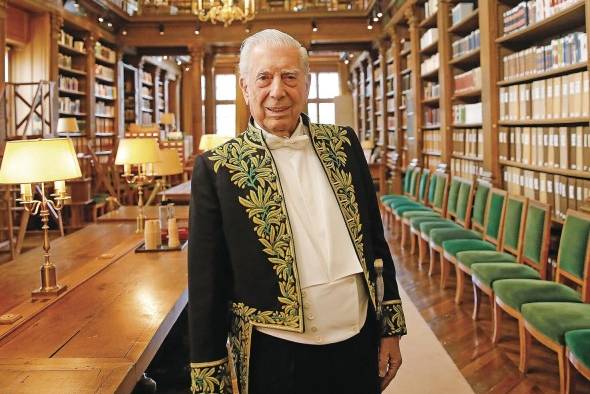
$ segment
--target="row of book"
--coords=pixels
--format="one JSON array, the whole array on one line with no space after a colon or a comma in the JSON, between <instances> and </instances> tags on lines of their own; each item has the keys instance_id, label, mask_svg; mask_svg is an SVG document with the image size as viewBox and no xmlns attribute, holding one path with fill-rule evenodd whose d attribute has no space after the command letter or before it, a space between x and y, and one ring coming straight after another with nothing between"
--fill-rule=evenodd
<instances>
[{"instance_id":1,"label":"row of book","mask_svg":"<svg viewBox=\"0 0 590 394\"><path fill-rule=\"evenodd\" d=\"M452 44L452 57L455 58L463 55L464 54L480 48L480 30L476 29L464 37L454 41Z\"/></svg>"},{"instance_id":2,"label":"row of book","mask_svg":"<svg viewBox=\"0 0 590 394\"><path fill-rule=\"evenodd\" d=\"M105 153L112 152L114 148L114 140L113 136L107 136L109 137L101 136L96 136L101 138L96 138L94 147L96 152L102 153L104 154Z\"/></svg>"},{"instance_id":3,"label":"row of book","mask_svg":"<svg viewBox=\"0 0 590 394\"><path fill-rule=\"evenodd\" d=\"M385 89L387 93L395 91L394 90L395 84L395 80L391 78L388 78L386 81L386 85ZM161 98L163 97L159 94Z\"/></svg>"},{"instance_id":4,"label":"row of book","mask_svg":"<svg viewBox=\"0 0 590 394\"><path fill-rule=\"evenodd\" d=\"M70 69L74 69L83 72L83 70L79 70L72 66L72 58L71 56L60 53L58 55L58 66Z\"/></svg>"},{"instance_id":5,"label":"row of book","mask_svg":"<svg viewBox=\"0 0 590 394\"><path fill-rule=\"evenodd\" d=\"M389 116L387 119L387 123L386 125L388 130L394 130L395 128L395 117L393 116Z\"/></svg>"},{"instance_id":6,"label":"row of book","mask_svg":"<svg viewBox=\"0 0 590 394\"><path fill-rule=\"evenodd\" d=\"M441 161L441 160L440 156L423 155L423 159L424 167L428 168L432 171L435 171L438 166L440 165Z\"/></svg>"},{"instance_id":7,"label":"row of book","mask_svg":"<svg viewBox=\"0 0 590 394\"><path fill-rule=\"evenodd\" d=\"M141 107L143 108L150 109L153 101L143 98L141 100Z\"/></svg>"},{"instance_id":8,"label":"row of book","mask_svg":"<svg viewBox=\"0 0 590 394\"><path fill-rule=\"evenodd\" d=\"M147 97L152 97L152 89L144 86L144 87L141 88L142 96Z\"/></svg>"},{"instance_id":9,"label":"row of book","mask_svg":"<svg viewBox=\"0 0 590 394\"><path fill-rule=\"evenodd\" d=\"M482 123L482 102L470 104L459 104L453 105L453 120L454 124L458 125L465 124L477 124Z\"/></svg>"},{"instance_id":10,"label":"row of book","mask_svg":"<svg viewBox=\"0 0 590 394\"><path fill-rule=\"evenodd\" d=\"M436 126L440 125L440 109L438 108L426 107L424 109L424 125L427 126Z\"/></svg>"},{"instance_id":11,"label":"row of book","mask_svg":"<svg viewBox=\"0 0 590 394\"><path fill-rule=\"evenodd\" d=\"M547 45L533 46L524 50L508 55L503 58L503 74L505 80L538 74L554 69L587 61L588 57L587 36L585 32L573 32L563 37L551 40Z\"/></svg>"},{"instance_id":12,"label":"row of book","mask_svg":"<svg viewBox=\"0 0 590 394\"><path fill-rule=\"evenodd\" d=\"M565 220L567 209L579 209L590 196L590 180L582 179L558 175L506 166L503 173L504 187L509 193L521 195L551 205L553 208L554 218Z\"/></svg>"},{"instance_id":13,"label":"row of book","mask_svg":"<svg viewBox=\"0 0 590 394\"><path fill-rule=\"evenodd\" d=\"M113 80L115 79L115 73L114 69L98 64L96 64L95 67L95 75L108 79Z\"/></svg>"},{"instance_id":14,"label":"row of book","mask_svg":"<svg viewBox=\"0 0 590 394\"><path fill-rule=\"evenodd\" d=\"M422 49L431 45L437 41L438 39L438 29L435 27L427 30L423 34L420 39L420 48Z\"/></svg>"},{"instance_id":15,"label":"row of book","mask_svg":"<svg viewBox=\"0 0 590 394\"><path fill-rule=\"evenodd\" d=\"M590 126L563 126L561 127L525 127L501 128L499 132L499 158L531 166L551 168L558 168L566 170L590 171Z\"/></svg>"},{"instance_id":16,"label":"row of book","mask_svg":"<svg viewBox=\"0 0 590 394\"><path fill-rule=\"evenodd\" d=\"M452 158L451 161L451 174L454 176L458 176L462 178L470 179L474 176L478 176L482 174L483 168L481 162L466 159Z\"/></svg>"},{"instance_id":17,"label":"row of book","mask_svg":"<svg viewBox=\"0 0 590 394\"><path fill-rule=\"evenodd\" d=\"M77 114L82 112L81 107L81 99L74 99L70 97L59 97L59 112L70 114Z\"/></svg>"},{"instance_id":18,"label":"row of book","mask_svg":"<svg viewBox=\"0 0 590 394\"><path fill-rule=\"evenodd\" d=\"M522 29L539 22L569 7L575 3L579 3L579 0L533 0L531 1L524 1L503 13L503 32L506 34Z\"/></svg>"},{"instance_id":19,"label":"row of book","mask_svg":"<svg viewBox=\"0 0 590 394\"><path fill-rule=\"evenodd\" d=\"M424 75L434 71L438 69L440 64L440 58L438 53L435 54L425 59L421 64L421 75Z\"/></svg>"},{"instance_id":20,"label":"row of book","mask_svg":"<svg viewBox=\"0 0 590 394\"><path fill-rule=\"evenodd\" d=\"M402 76L402 91L405 91L410 89L411 85L411 74L406 74Z\"/></svg>"},{"instance_id":21,"label":"row of book","mask_svg":"<svg viewBox=\"0 0 590 394\"><path fill-rule=\"evenodd\" d=\"M465 90L476 89L481 89L481 68L477 67L464 73L458 74L454 76L454 92L458 93Z\"/></svg>"},{"instance_id":22,"label":"row of book","mask_svg":"<svg viewBox=\"0 0 590 394\"><path fill-rule=\"evenodd\" d=\"M427 18L437 12L439 0L426 0L424 4L425 17Z\"/></svg>"},{"instance_id":23,"label":"row of book","mask_svg":"<svg viewBox=\"0 0 590 394\"><path fill-rule=\"evenodd\" d=\"M533 81L532 83L518 84L500 88L500 120L536 120L585 117L590 116L590 84L588 71L585 71L543 80Z\"/></svg>"},{"instance_id":24,"label":"row of book","mask_svg":"<svg viewBox=\"0 0 590 394\"><path fill-rule=\"evenodd\" d=\"M386 104L386 110L389 112L394 112L395 110L395 98L388 98Z\"/></svg>"},{"instance_id":25,"label":"row of book","mask_svg":"<svg viewBox=\"0 0 590 394\"><path fill-rule=\"evenodd\" d=\"M114 119L104 118L97 118L96 121L96 132L99 133L114 133L115 131L115 123Z\"/></svg>"},{"instance_id":26,"label":"row of book","mask_svg":"<svg viewBox=\"0 0 590 394\"><path fill-rule=\"evenodd\" d=\"M95 56L101 59L103 59L113 63L116 61L116 55L115 51L103 45L99 42L97 42L95 46Z\"/></svg>"},{"instance_id":27,"label":"row of book","mask_svg":"<svg viewBox=\"0 0 590 394\"><path fill-rule=\"evenodd\" d=\"M146 72L142 72L141 74L142 78L142 83L149 85L152 85L153 83L153 79L152 74Z\"/></svg>"},{"instance_id":28,"label":"row of book","mask_svg":"<svg viewBox=\"0 0 590 394\"><path fill-rule=\"evenodd\" d=\"M423 130L423 151L431 153L440 153L442 144L441 139L441 133L437 130Z\"/></svg>"},{"instance_id":29,"label":"row of book","mask_svg":"<svg viewBox=\"0 0 590 394\"><path fill-rule=\"evenodd\" d=\"M466 3L459 3L454 6L451 11L451 25L455 25L463 20L467 16L474 11L474 4L465 2Z\"/></svg>"},{"instance_id":30,"label":"row of book","mask_svg":"<svg viewBox=\"0 0 590 394\"><path fill-rule=\"evenodd\" d=\"M478 159L483 159L483 129L479 128L471 128L467 129L455 129L452 134L452 149L453 155L462 156Z\"/></svg>"},{"instance_id":31,"label":"row of book","mask_svg":"<svg viewBox=\"0 0 590 394\"><path fill-rule=\"evenodd\" d=\"M106 104L105 102L99 101L96 104L96 115L101 116L109 116L113 117L115 113L115 107L111 105Z\"/></svg>"},{"instance_id":32,"label":"row of book","mask_svg":"<svg viewBox=\"0 0 590 394\"><path fill-rule=\"evenodd\" d=\"M74 49L78 51L84 52L84 41L75 39L73 35L67 33L63 30L60 31L59 39L58 43L67 47Z\"/></svg>"},{"instance_id":33,"label":"row of book","mask_svg":"<svg viewBox=\"0 0 590 394\"><path fill-rule=\"evenodd\" d=\"M74 91L78 92L82 90L80 85L80 81L77 78L73 77L68 77L61 75L60 75L58 79L58 83L59 89Z\"/></svg>"},{"instance_id":34,"label":"row of book","mask_svg":"<svg viewBox=\"0 0 590 394\"><path fill-rule=\"evenodd\" d=\"M99 83L95 83L95 94L98 96L112 98L112 99L116 98L116 89L114 86L106 85Z\"/></svg>"},{"instance_id":35,"label":"row of book","mask_svg":"<svg viewBox=\"0 0 590 394\"><path fill-rule=\"evenodd\" d=\"M394 75L395 71L395 69L394 64L388 64L386 69L388 77Z\"/></svg>"},{"instance_id":36,"label":"row of book","mask_svg":"<svg viewBox=\"0 0 590 394\"><path fill-rule=\"evenodd\" d=\"M438 98L440 95L440 83L436 82L425 81L423 89L424 89L424 98L427 99L434 98Z\"/></svg>"}]
</instances>

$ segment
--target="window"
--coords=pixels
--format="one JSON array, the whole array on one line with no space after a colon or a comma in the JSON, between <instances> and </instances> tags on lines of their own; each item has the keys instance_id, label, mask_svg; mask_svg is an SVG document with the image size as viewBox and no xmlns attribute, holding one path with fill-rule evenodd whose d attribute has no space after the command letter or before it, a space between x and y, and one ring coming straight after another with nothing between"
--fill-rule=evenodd
<instances>
[{"instance_id":1,"label":"window","mask_svg":"<svg viewBox=\"0 0 590 394\"><path fill-rule=\"evenodd\" d=\"M311 72L311 82L310 91L308 99L308 114L312 122L332 124L335 123L335 110L334 97L340 95L339 86L339 76L337 72Z\"/></svg>"},{"instance_id":2,"label":"window","mask_svg":"<svg viewBox=\"0 0 590 394\"><path fill-rule=\"evenodd\" d=\"M234 74L217 74L215 78L215 126L216 134L231 136L235 136L236 132L235 128L236 122L236 78Z\"/></svg>"},{"instance_id":3,"label":"window","mask_svg":"<svg viewBox=\"0 0 590 394\"><path fill-rule=\"evenodd\" d=\"M7 45L6 47L4 63L4 81L6 82L10 82L10 73L11 47Z\"/></svg>"}]
</instances>

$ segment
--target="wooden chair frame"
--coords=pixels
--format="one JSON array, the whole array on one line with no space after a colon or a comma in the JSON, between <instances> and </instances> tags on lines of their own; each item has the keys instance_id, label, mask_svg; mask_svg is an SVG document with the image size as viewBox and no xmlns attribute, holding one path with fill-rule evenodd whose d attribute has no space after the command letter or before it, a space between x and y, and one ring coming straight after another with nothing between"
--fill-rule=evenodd
<instances>
[{"instance_id":1,"label":"wooden chair frame","mask_svg":"<svg viewBox=\"0 0 590 394\"><path fill-rule=\"evenodd\" d=\"M546 279L549 248L550 242L551 214L551 205L534 200L529 200L525 217L520 229L519 240L519 247L516 254L518 263L528 265L536 269L540 268L541 278ZM539 261L540 261L541 267L524 256L524 239L528 215L528 211L531 207L535 207L544 211L545 215L543 226L543 237ZM474 298L474 302L472 318L475 322L478 318L481 302L480 292L486 293L493 307L494 301L494 294L493 289L482 283L472 274L472 279ZM502 247L504 251L514 254L510 249L506 247L502 241ZM493 319L493 309L492 311L492 321Z\"/></svg>"},{"instance_id":2,"label":"wooden chair frame","mask_svg":"<svg viewBox=\"0 0 590 394\"><path fill-rule=\"evenodd\" d=\"M572 367L573 367L584 377L590 381L590 369L580 362L576 356L566 347L566 355L567 359L565 373L565 394L575 393L575 372Z\"/></svg>"},{"instance_id":3,"label":"wooden chair frame","mask_svg":"<svg viewBox=\"0 0 590 394\"><path fill-rule=\"evenodd\" d=\"M432 173L427 169L422 169L420 176L420 182L418 182L417 194L416 197L417 201L424 205L425 207L429 206L429 202L428 197L430 184L434 173ZM409 233L404 225L403 218L399 215L392 211L395 217L395 221L399 224L401 235L401 246L403 247L406 243ZM428 179L425 186L425 191L422 199L420 199L420 183L425 175L424 172L428 170ZM412 254L416 253L415 252L415 243L414 242L410 252Z\"/></svg>"}]
</instances>

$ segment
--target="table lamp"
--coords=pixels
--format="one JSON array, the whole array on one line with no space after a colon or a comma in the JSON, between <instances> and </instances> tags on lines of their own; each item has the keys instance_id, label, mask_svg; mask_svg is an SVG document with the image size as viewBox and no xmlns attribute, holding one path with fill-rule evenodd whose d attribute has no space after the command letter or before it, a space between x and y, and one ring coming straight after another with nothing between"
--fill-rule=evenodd
<instances>
[{"instance_id":1,"label":"table lamp","mask_svg":"<svg viewBox=\"0 0 590 394\"><path fill-rule=\"evenodd\" d=\"M175 114L173 113L163 113L160 118L160 123L163 125L167 126L171 126L171 131L175 131Z\"/></svg>"},{"instance_id":2,"label":"table lamp","mask_svg":"<svg viewBox=\"0 0 590 394\"><path fill-rule=\"evenodd\" d=\"M76 118L71 117L67 117L65 118L59 118L58 120L57 131L58 134L63 133L78 133L79 131L78 123Z\"/></svg>"},{"instance_id":3,"label":"table lamp","mask_svg":"<svg viewBox=\"0 0 590 394\"><path fill-rule=\"evenodd\" d=\"M204 151L210 150L224 143L233 137L214 134L202 134L199 145L199 150Z\"/></svg>"},{"instance_id":4,"label":"table lamp","mask_svg":"<svg viewBox=\"0 0 590 394\"><path fill-rule=\"evenodd\" d=\"M126 138L120 140L119 143L115 160L115 164L124 166L124 171L123 175L128 184L136 184L138 189L138 215L136 219L137 226L136 232L141 233L144 229L145 216L143 212L143 186L152 182L153 178L153 165L160 161L159 148L156 138ZM132 173L134 165L136 168L136 172Z\"/></svg>"},{"instance_id":5,"label":"table lamp","mask_svg":"<svg viewBox=\"0 0 590 394\"><path fill-rule=\"evenodd\" d=\"M150 205L153 200L159 191L167 189L166 176L180 174L184 171L177 150L173 148L165 148L160 150L160 162L154 164L153 173L154 176L161 176L162 180L157 180L153 191L146 205ZM162 201L165 201L166 197L164 193Z\"/></svg>"},{"instance_id":6,"label":"table lamp","mask_svg":"<svg viewBox=\"0 0 590 394\"><path fill-rule=\"evenodd\" d=\"M81 177L81 172L72 140L67 138L53 138L51 139L43 139L10 141L6 143L4 154L0 169L0 184L20 184L20 196L17 200L29 212L33 215L39 214L42 218L44 262L41 268L41 287L33 291L32 295L34 299L42 299L59 296L68 286L57 284L56 266L50 261L50 246L48 232L49 210L50 206L59 212L70 197L66 192L65 180ZM54 189L53 200L47 198L45 191L45 182L54 182ZM39 183L41 187L41 194L39 200L34 199L33 183Z\"/></svg>"}]
</instances>

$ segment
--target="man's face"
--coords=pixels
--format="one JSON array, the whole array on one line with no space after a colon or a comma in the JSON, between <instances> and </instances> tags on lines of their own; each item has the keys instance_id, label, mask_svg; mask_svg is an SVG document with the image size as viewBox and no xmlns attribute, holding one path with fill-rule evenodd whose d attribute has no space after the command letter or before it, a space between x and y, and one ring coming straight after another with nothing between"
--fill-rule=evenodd
<instances>
[{"instance_id":1,"label":"man's face","mask_svg":"<svg viewBox=\"0 0 590 394\"><path fill-rule=\"evenodd\" d=\"M246 75L240 78L240 85L246 102L255 121L263 128L272 133L284 134L294 131L301 113L305 108L309 91L309 82L300 63L299 51L294 48L260 46L252 49L249 68Z\"/></svg>"}]
</instances>

